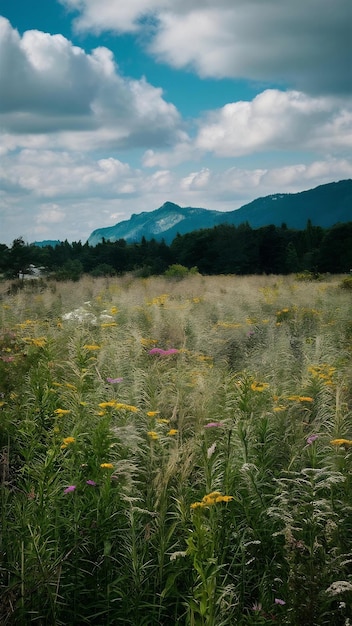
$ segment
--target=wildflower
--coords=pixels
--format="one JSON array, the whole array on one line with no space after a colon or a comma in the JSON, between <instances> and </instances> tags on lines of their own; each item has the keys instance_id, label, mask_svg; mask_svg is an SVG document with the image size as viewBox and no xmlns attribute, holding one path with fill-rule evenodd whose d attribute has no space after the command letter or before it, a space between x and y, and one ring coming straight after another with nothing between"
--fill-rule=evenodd
<instances>
[{"instance_id":1,"label":"wildflower","mask_svg":"<svg viewBox=\"0 0 352 626\"><path fill-rule=\"evenodd\" d=\"M95 344L86 344L82 347L85 349L89 351L96 351L100 349L101 347L99 345Z\"/></svg>"},{"instance_id":2,"label":"wildflower","mask_svg":"<svg viewBox=\"0 0 352 626\"><path fill-rule=\"evenodd\" d=\"M167 349L169 350L164 350L160 348L153 348L147 352L151 355L157 354L161 356L166 356L178 353L180 351L177 349L173 348Z\"/></svg>"},{"instance_id":3,"label":"wildflower","mask_svg":"<svg viewBox=\"0 0 352 626\"><path fill-rule=\"evenodd\" d=\"M234 498L233 496L227 495L221 495L216 498L216 502L223 502L227 503L233 500Z\"/></svg>"},{"instance_id":4,"label":"wildflower","mask_svg":"<svg viewBox=\"0 0 352 626\"><path fill-rule=\"evenodd\" d=\"M255 602L252 606L251 609L252 611L256 611L261 612L262 610L262 604L260 603Z\"/></svg>"},{"instance_id":5,"label":"wildflower","mask_svg":"<svg viewBox=\"0 0 352 626\"><path fill-rule=\"evenodd\" d=\"M161 418L159 419L157 419L157 423L164 424L169 424L170 420L169 419Z\"/></svg>"},{"instance_id":6,"label":"wildflower","mask_svg":"<svg viewBox=\"0 0 352 626\"><path fill-rule=\"evenodd\" d=\"M307 444L310 445L317 439L318 439L318 435L314 434L310 436L309 436L306 441L307 441Z\"/></svg>"},{"instance_id":7,"label":"wildflower","mask_svg":"<svg viewBox=\"0 0 352 626\"><path fill-rule=\"evenodd\" d=\"M308 396L299 396L298 399L299 402L313 402L313 398Z\"/></svg>"},{"instance_id":8,"label":"wildflower","mask_svg":"<svg viewBox=\"0 0 352 626\"><path fill-rule=\"evenodd\" d=\"M63 449L67 448L67 446L75 442L75 438L71 436L70 436L63 439L63 444L61 445L61 449Z\"/></svg>"},{"instance_id":9,"label":"wildflower","mask_svg":"<svg viewBox=\"0 0 352 626\"><path fill-rule=\"evenodd\" d=\"M110 407L115 407L116 403L116 401L114 400L110 401L108 401L100 403L99 404L98 406L103 409Z\"/></svg>"},{"instance_id":10,"label":"wildflower","mask_svg":"<svg viewBox=\"0 0 352 626\"><path fill-rule=\"evenodd\" d=\"M202 499L202 503L203 501L204 505L209 506L215 504L216 500L220 495L221 497L221 493L217 491L214 491L209 494L205 495Z\"/></svg>"},{"instance_id":11,"label":"wildflower","mask_svg":"<svg viewBox=\"0 0 352 626\"><path fill-rule=\"evenodd\" d=\"M177 434L178 432L178 430L176 429L170 429L168 433L167 434L171 436L173 436Z\"/></svg>"},{"instance_id":12,"label":"wildflower","mask_svg":"<svg viewBox=\"0 0 352 626\"><path fill-rule=\"evenodd\" d=\"M274 599L275 604L283 606L287 603L284 600L277 598Z\"/></svg>"},{"instance_id":13,"label":"wildflower","mask_svg":"<svg viewBox=\"0 0 352 626\"><path fill-rule=\"evenodd\" d=\"M269 385L268 383L263 383L255 382L251 384L251 387L252 391L260 392L264 392L263 391L270 386Z\"/></svg>"},{"instance_id":14,"label":"wildflower","mask_svg":"<svg viewBox=\"0 0 352 626\"><path fill-rule=\"evenodd\" d=\"M204 428L214 428L221 427L223 424L220 422L210 422L205 425L204 424Z\"/></svg>"},{"instance_id":15,"label":"wildflower","mask_svg":"<svg viewBox=\"0 0 352 626\"><path fill-rule=\"evenodd\" d=\"M94 486L94 487L98 485L97 484L94 480L87 480L86 483L87 485Z\"/></svg>"},{"instance_id":16,"label":"wildflower","mask_svg":"<svg viewBox=\"0 0 352 626\"><path fill-rule=\"evenodd\" d=\"M154 431L148 431L147 434L152 440L157 440L158 438L158 434Z\"/></svg>"},{"instance_id":17,"label":"wildflower","mask_svg":"<svg viewBox=\"0 0 352 626\"><path fill-rule=\"evenodd\" d=\"M61 415L65 415L70 413L70 410L66 409L58 408L54 411L55 414L61 416Z\"/></svg>"},{"instance_id":18,"label":"wildflower","mask_svg":"<svg viewBox=\"0 0 352 626\"><path fill-rule=\"evenodd\" d=\"M119 383L123 381L123 378L122 377L116 378L111 378L109 377L106 379L108 383L114 384Z\"/></svg>"},{"instance_id":19,"label":"wildflower","mask_svg":"<svg viewBox=\"0 0 352 626\"><path fill-rule=\"evenodd\" d=\"M335 439L330 441L330 443L333 445L339 446L343 446L347 448L352 446L352 440L344 439Z\"/></svg>"},{"instance_id":20,"label":"wildflower","mask_svg":"<svg viewBox=\"0 0 352 626\"><path fill-rule=\"evenodd\" d=\"M117 403L116 401L114 409L120 410L127 410L133 412L137 412L138 410L139 409L135 406L122 403Z\"/></svg>"},{"instance_id":21,"label":"wildflower","mask_svg":"<svg viewBox=\"0 0 352 626\"><path fill-rule=\"evenodd\" d=\"M75 485L71 485L69 486L64 490L64 494L71 493L69 492L74 492L76 490L76 486Z\"/></svg>"},{"instance_id":22,"label":"wildflower","mask_svg":"<svg viewBox=\"0 0 352 626\"><path fill-rule=\"evenodd\" d=\"M112 463L101 463L100 466L101 468L106 469L113 469L113 467L114 467Z\"/></svg>"},{"instance_id":23,"label":"wildflower","mask_svg":"<svg viewBox=\"0 0 352 626\"><path fill-rule=\"evenodd\" d=\"M147 414L148 417L154 417L159 414L159 411L148 411Z\"/></svg>"},{"instance_id":24,"label":"wildflower","mask_svg":"<svg viewBox=\"0 0 352 626\"><path fill-rule=\"evenodd\" d=\"M202 508L206 505L202 502L195 502L190 505L190 507L191 509Z\"/></svg>"}]
</instances>

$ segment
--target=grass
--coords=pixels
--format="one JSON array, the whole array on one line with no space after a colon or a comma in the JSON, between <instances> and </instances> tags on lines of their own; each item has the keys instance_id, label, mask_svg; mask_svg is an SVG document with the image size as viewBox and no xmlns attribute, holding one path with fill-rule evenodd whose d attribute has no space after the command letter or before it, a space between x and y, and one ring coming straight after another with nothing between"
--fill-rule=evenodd
<instances>
[{"instance_id":1,"label":"grass","mask_svg":"<svg viewBox=\"0 0 352 626\"><path fill-rule=\"evenodd\" d=\"M166 277L139 279L128 276L110 279L83 278L80 282L27 285L18 292L1 283L0 380L0 471L1 505L0 562L0 623L6 625L161 625L210 626L270 624L348 626L352 619L352 489L351 362L352 334L351 295L340 276L329 276L317 282L267 276L250 277L193 275L177 281Z\"/></svg>"}]
</instances>

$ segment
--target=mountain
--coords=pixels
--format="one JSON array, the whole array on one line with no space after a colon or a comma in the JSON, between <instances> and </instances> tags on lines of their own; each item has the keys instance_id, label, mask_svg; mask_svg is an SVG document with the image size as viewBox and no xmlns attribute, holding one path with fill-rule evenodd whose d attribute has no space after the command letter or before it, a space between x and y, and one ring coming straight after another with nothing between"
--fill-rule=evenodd
<instances>
[{"instance_id":1,"label":"mountain","mask_svg":"<svg viewBox=\"0 0 352 626\"><path fill-rule=\"evenodd\" d=\"M58 245L60 244L60 240L45 240L41 241L36 241L31 243L31 245L34 245L38 247L45 247L50 246L54 248Z\"/></svg>"},{"instance_id":2,"label":"mountain","mask_svg":"<svg viewBox=\"0 0 352 626\"><path fill-rule=\"evenodd\" d=\"M313 225L328 228L339 222L344 223L352 221L352 179L320 185L313 189L293 194L275 194L256 199L234 211L224 212L204 208L182 207L168 201L155 211L133 214L129 220L122 221L111 227L100 228L93 231L88 239L89 245L97 245L103 239L113 241L123 239L129 242L139 242L143 236L148 240L153 238L160 241L162 238L168 245L178 233L183 234L205 228L211 228L217 225L226 223L238 226L246 222L253 228L257 228L272 224L278 226L284 223L290 228L304 230L309 218Z\"/></svg>"}]
</instances>

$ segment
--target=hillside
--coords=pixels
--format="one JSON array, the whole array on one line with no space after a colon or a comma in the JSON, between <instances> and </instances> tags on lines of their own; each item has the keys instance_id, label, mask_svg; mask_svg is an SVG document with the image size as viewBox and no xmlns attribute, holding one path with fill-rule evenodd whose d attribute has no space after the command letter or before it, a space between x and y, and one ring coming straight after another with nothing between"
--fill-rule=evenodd
<instances>
[{"instance_id":1,"label":"hillside","mask_svg":"<svg viewBox=\"0 0 352 626\"><path fill-rule=\"evenodd\" d=\"M343 223L352 221L352 179L320 185L313 189L293 194L283 194L279 193L256 199L234 211L224 212L203 208L183 207L168 201L156 210L132 215L130 219L118 223L110 227L99 228L93 231L88 239L88 243L94 246L104 239L112 241L123 239L129 242L139 241L144 237L148 240L153 238L159 241L163 239L166 243L170 243L178 233L182 234L224 223L236 225L247 222L253 229L271 224L279 226L284 222L288 228L299 229L304 229L309 219L316 226L328 228L338 222Z\"/></svg>"}]
</instances>

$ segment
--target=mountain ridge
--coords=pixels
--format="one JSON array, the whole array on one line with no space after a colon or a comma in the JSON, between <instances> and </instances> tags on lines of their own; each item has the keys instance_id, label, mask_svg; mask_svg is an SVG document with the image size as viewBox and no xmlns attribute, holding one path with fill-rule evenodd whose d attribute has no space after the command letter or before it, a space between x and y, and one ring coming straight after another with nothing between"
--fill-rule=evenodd
<instances>
[{"instance_id":1,"label":"mountain ridge","mask_svg":"<svg viewBox=\"0 0 352 626\"><path fill-rule=\"evenodd\" d=\"M149 212L133 213L130 218L112 226L95 229L88 238L88 244L93 246L103 241L115 241L122 239L130 243L138 242L143 238L150 239L163 240L168 244L179 234L183 234L205 228L210 228L222 224L229 224L237 226L246 222L253 228L258 228L272 224L278 226L284 223L290 228L301 230L305 228L309 219L316 226L328 228L339 222L348 222L352 220L352 178L340 181L328 183L314 188L293 194L285 193L279 193L257 198L235 210L225 212L198 207L182 207L170 201L166 201L161 207Z\"/></svg>"}]
</instances>

